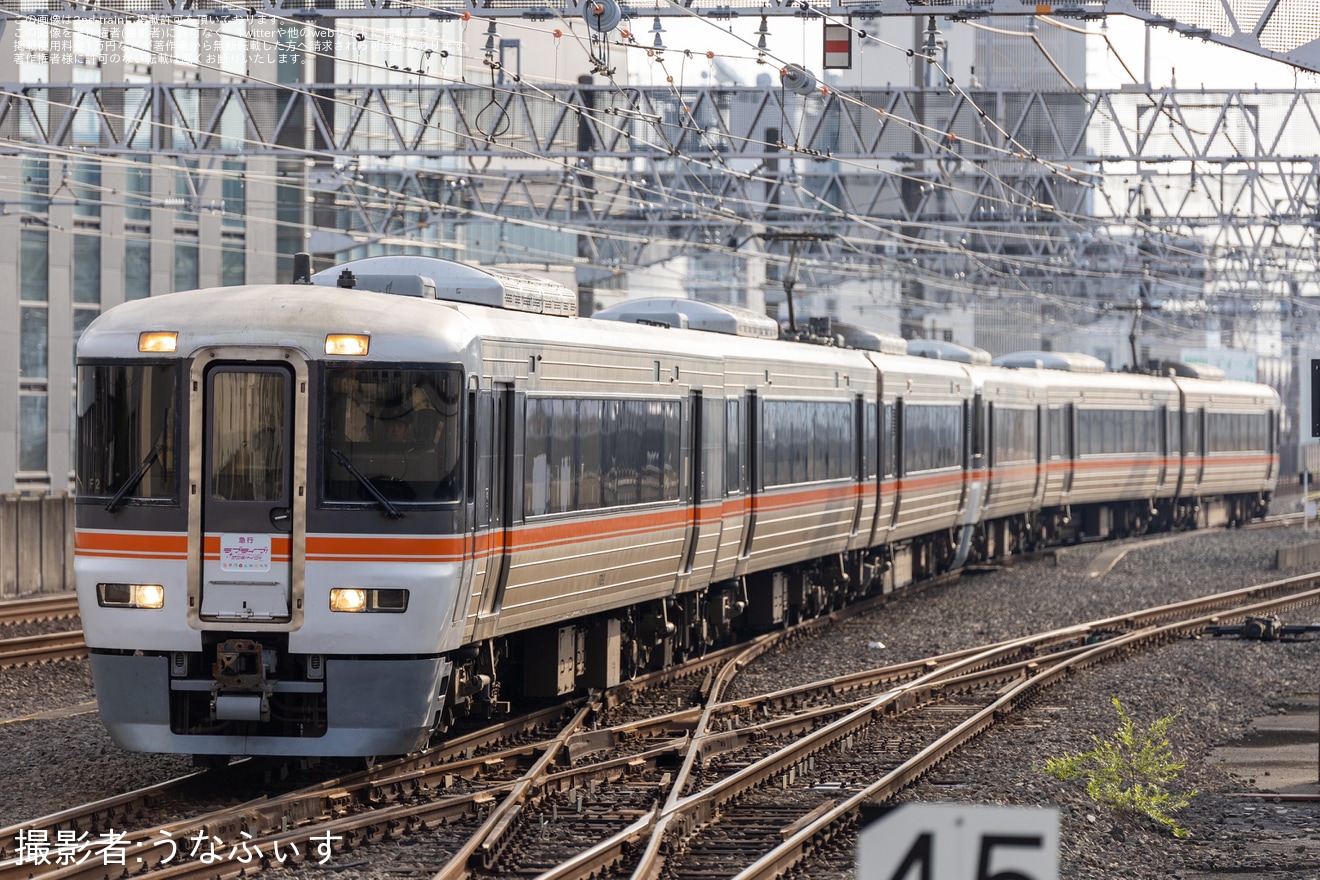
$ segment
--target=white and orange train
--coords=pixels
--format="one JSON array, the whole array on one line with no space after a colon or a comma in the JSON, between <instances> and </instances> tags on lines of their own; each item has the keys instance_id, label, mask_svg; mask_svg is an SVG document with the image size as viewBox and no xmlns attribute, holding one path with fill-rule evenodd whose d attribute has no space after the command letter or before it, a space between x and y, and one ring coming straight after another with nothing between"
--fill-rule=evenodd
<instances>
[{"instance_id":1,"label":"white and orange train","mask_svg":"<svg viewBox=\"0 0 1320 880\"><path fill-rule=\"evenodd\" d=\"M515 696L545 697L609 685L732 636L820 613L858 594L902 586L928 574L1042 544L1243 521L1263 513L1276 480L1278 396L1267 386L1205 378L1105 373L1092 359L1036 353L997 366L907 355L903 341L864 333L831 333L834 346L786 340L765 316L688 300L633 301L583 320L570 290L546 281L428 258L394 257L350 262L302 283L203 290L126 303L99 316L78 342L77 587L101 714L115 741L126 749L206 755L385 755L414 751L456 716L504 710Z\"/></svg>"}]
</instances>

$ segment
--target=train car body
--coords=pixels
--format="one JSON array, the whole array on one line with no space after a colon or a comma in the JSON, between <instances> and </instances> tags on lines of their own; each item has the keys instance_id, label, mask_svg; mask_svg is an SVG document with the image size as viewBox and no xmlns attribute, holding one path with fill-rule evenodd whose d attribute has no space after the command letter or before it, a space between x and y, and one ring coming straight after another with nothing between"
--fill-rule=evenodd
<instances>
[{"instance_id":1,"label":"train car body","mask_svg":"<svg viewBox=\"0 0 1320 880\"><path fill-rule=\"evenodd\" d=\"M79 340L77 587L102 718L117 743L132 750L201 754L380 755L411 752L457 716L504 711L511 694L543 698L611 684L728 638L821 613L851 597L1043 541L1090 539L1151 522L1129 522L1128 508L1174 512L1215 500L1231 521L1260 513L1277 475L1276 398L1268 388L1242 383L1004 368L907 356L884 344L867 349L784 341L765 317L683 300L626 305L594 319L574 318L572 293L537 279L422 258L380 258L337 267L309 283L195 291L128 303L101 315ZM1128 449L1087 438L1131 429L1147 432Z\"/></svg>"}]
</instances>

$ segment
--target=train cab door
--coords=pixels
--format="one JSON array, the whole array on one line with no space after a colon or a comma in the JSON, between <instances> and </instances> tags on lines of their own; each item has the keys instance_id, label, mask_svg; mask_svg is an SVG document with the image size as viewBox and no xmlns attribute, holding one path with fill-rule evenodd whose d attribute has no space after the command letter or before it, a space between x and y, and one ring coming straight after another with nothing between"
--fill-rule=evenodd
<instances>
[{"instance_id":1,"label":"train cab door","mask_svg":"<svg viewBox=\"0 0 1320 880\"><path fill-rule=\"evenodd\" d=\"M253 352L216 350L195 360L190 384L193 432L190 493L201 501L190 507L190 548L190 560L190 621L223 622L228 626L299 622L302 615L302 562L305 539L307 377L305 364L287 352L271 352L269 359L253 361Z\"/></svg>"}]
</instances>

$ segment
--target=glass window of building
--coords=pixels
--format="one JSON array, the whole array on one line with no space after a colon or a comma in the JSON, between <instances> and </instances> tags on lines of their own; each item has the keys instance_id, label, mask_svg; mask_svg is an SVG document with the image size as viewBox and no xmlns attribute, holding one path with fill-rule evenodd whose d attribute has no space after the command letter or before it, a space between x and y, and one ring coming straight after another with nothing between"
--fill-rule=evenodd
<instances>
[{"instance_id":1,"label":"glass window of building","mask_svg":"<svg viewBox=\"0 0 1320 880\"><path fill-rule=\"evenodd\" d=\"M221 284L225 286L241 285L246 283L246 257L244 243L240 241L225 241L222 246L221 257Z\"/></svg>"},{"instance_id":2,"label":"glass window of building","mask_svg":"<svg viewBox=\"0 0 1320 880\"><path fill-rule=\"evenodd\" d=\"M101 304L101 238L96 235L76 234L74 238L73 289L73 303L78 304Z\"/></svg>"},{"instance_id":3,"label":"glass window of building","mask_svg":"<svg viewBox=\"0 0 1320 880\"><path fill-rule=\"evenodd\" d=\"M194 244L188 244L176 242L174 249L175 258L174 273L174 291L198 289L199 282L198 246Z\"/></svg>"},{"instance_id":4,"label":"glass window of building","mask_svg":"<svg viewBox=\"0 0 1320 880\"><path fill-rule=\"evenodd\" d=\"M129 239L125 243L125 300L132 300L144 298L150 295L151 285L151 244L149 240Z\"/></svg>"}]
</instances>

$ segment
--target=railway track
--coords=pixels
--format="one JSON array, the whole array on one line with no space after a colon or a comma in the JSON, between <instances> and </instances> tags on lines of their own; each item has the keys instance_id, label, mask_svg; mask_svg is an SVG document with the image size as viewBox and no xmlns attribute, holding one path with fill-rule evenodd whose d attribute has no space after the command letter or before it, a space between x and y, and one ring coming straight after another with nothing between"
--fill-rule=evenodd
<instances>
[{"instance_id":1,"label":"railway track","mask_svg":"<svg viewBox=\"0 0 1320 880\"><path fill-rule=\"evenodd\" d=\"M18 623L62 619L76 617L79 613L76 594L71 593L64 593L56 595L33 597L0 602L0 626Z\"/></svg>"},{"instance_id":2,"label":"railway track","mask_svg":"<svg viewBox=\"0 0 1320 880\"><path fill-rule=\"evenodd\" d=\"M610 868L640 879L691 873L746 877L774 877L824 846L849 846L861 805L891 799L948 755L1072 671L1199 632L1210 624L1320 601L1320 577L1296 578L1108 618L1032 636L736 700L723 700L729 683L752 658L786 636L776 634L625 685L572 706L559 706L446 743L441 747L313 787L164 825L134 820L129 806L107 814L128 830L124 846L141 862L131 872L157 877L225 877L258 869L262 863L181 858L159 843L167 834L176 841L203 831L230 845L246 834L244 845L266 854L297 847L305 859L342 858L364 844L421 834L446 861L435 876L449 878L538 874L546 878L588 877ZM0 865L0 878L102 878L107 870L101 862L47 868L11 860ZM96 827L95 811L23 826L55 833ZM0 830L0 843L11 856L18 829ZM657 715L653 709L681 698L690 704ZM634 703L651 707L633 718L621 710Z\"/></svg>"},{"instance_id":3,"label":"railway track","mask_svg":"<svg viewBox=\"0 0 1320 880\"><path fill-rule=\"evenodd\" d=\"M81 630L33 635L0 640L0 669L66 659L73 659L86 656L87 652Z\"/></svg>"}]
</instances>

